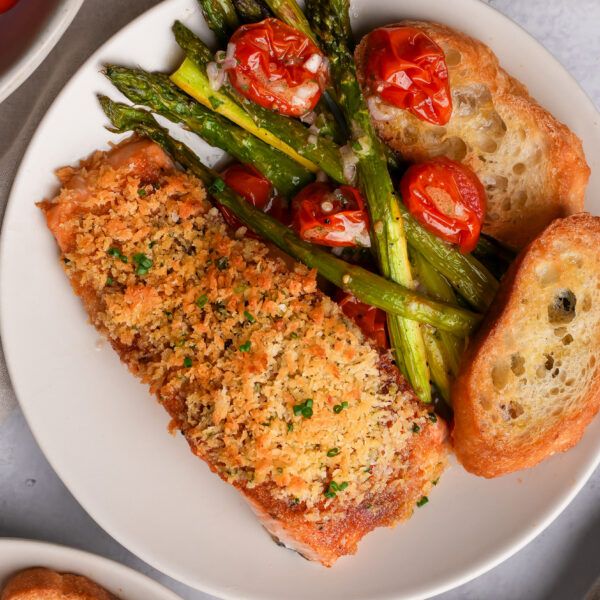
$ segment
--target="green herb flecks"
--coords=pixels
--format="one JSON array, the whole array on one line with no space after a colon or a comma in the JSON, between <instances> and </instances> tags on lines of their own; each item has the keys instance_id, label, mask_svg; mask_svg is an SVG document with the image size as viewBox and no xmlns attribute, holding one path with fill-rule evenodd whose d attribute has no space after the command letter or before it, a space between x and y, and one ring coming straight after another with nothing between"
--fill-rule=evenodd
<instances>
[{"instance_id":1,"label":"green herb flecks","mask_svg":"<svg viewBox=\"0 0 600 600\"><path fill-rule=\"evenodd\" d=\"M305 402L293 406L293 410L295 417L300 415L306 418L310 418L313 414L313 400L309 398L305 400Z\"/></svg>"},{"instance_id":2,"label":"green herb flecks","mask_svg":"<svg viewBox=\"0 0 600 600\"><path fill-rule=\"evenodd\" d=\"M141 276L146 275L152 266L152 260L147 257L144 253L140 253L133 256L133 262L138 265L136 269L136 275Z\"/></svg>"},{"instance_id":3,"label":"green herb flecks","mask_svg":"<svg viewBox=\"0 0 600 600\"><path fill-rule=\"evenodd\" d=\"M120 258L121 262L126 263L128 262L128 258L124 255L122 253L119 249L115 247L111 247L108 251L107 253L111 256L115 258Z\"/></svg>"},{"instance_id":4,"label":"green herb flecks","mask_svg":"<svg viewBox=\"0 0 600 600\"><path fill-rule=\"evenodd\" d=\"M334 405L333 410L335 414L337 414L341 413L343 409L348 407L348 402L346 401L344 401L340 404L338 404Z\"/></svg>"},{"instance_id":5,"label":"green herb flecks","mask_svg":"<svg viewBox=\"0 0 600 600\"><path fill-rule=\"evenodd\" d=\"M249 352L251 349L251 341L249 340L243 344L238 347L238 350L241 352Z\"/></svg>"},{"instance_id":6,"label":"green herb flecks","mask_svg":"<svg viewBox=\"0 0 600 600\"><path fill-rule=\"evenodd\" d=\"M419 501L418 499L417 504L416 502L417 507L421 507L428 503L429 500L427 496L423 496Z\"/></svg>"}]
</instances>

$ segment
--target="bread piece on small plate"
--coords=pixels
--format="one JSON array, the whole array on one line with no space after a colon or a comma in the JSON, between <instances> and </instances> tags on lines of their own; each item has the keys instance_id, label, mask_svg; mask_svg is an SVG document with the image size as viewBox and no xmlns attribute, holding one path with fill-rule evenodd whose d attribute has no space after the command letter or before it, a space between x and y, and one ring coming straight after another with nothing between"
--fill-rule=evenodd
<instances>
[{"instance_id":1,"label":"bread piece on small plate","mask_svg":"<svg viewBox=\"0 0 600 600\"><path fill-rule=\"evenodd\" d=\"M453 439L458 459L469 472L490 478L533 466L556 452L568 450L578 442L600 405L600 218L583 213L555 221L518 256L503 280L493 305L465 354L452 393L455 420Z\"/></svg>"},{"instance_id":2,"label":"bread piece on small plate","mask_svg":"<svg viewBox=\"0 0 600 600\"><path fill-rule=\"evenodd\" d=\"M45 568L31 568L15 574L8 582L1 594L0 600L118 600L116 597L87 577L70 574L61 574Z\"/></svg>"},{"instance_id":3,"label":"bread piece on small plate","mask_svg":"<svg viewBox=\"0 0 600 600\"><path fill-rule=\"evenodd\" d=\"M403 21L397 25L414 27L422 31L443 49L446 56L453 107L451 118L445 126L437 126L419 119L408 112L381 101L377 93L368 100L375 126L383 140L409 162L419 162L440 154L463 162L472 168L482 181L488 196L487 215L483 231L517 248L523 247L544 229L553 219L583 211L585 187L590 174L579 138L530 97L525 86L509 75L499 66L498 59L486 45L456 30L440 24L418 21ZM359 79L367 96L372 94L365 85L365 74L367 39L365 35L355 53Z\"/></svg>"}]
</instances>

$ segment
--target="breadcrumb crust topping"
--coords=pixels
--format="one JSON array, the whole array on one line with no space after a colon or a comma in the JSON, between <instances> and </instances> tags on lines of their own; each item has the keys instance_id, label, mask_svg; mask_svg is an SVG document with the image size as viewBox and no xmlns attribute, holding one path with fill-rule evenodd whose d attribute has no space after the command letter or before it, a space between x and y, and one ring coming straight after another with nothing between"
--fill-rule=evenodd
<instances>
[{"instance_id":1,"label":"breadcrumb crust topping","mask_svg":"<svg viewBox=\"0 0 600 600\"><path fill-rule=\"evenodd\" d=\"M64 187L53 201L41 203L49 224L63 251L63 266L77 293L83 297L95 326L113 343L132 371L143 379L171 412L177 407L177 423L194 449L228 482L251 487L271 481L273 496L294 503L305 503L307 519L318 519L318 506L340 510L389 489L391 474L400 473L393 484L401 486L408 440L432 424L429 415L408 387L399 388L396 376L382 374L381 355L328 297L317 290L315 273L296 263L291 269L260 240L234 238L198 180L178 171L157 146L139 140L137 149L124 152L123 145L107 154L98 152L78 168L66 167L57 173Z\"/></svg>"}]
</instances>

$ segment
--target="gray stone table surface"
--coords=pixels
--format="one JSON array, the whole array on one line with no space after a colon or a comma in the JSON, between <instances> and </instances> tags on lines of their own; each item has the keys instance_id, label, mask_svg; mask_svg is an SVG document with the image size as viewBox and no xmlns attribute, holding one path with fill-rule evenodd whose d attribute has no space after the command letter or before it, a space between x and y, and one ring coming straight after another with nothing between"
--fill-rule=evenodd
<instances>
[{"instance_id":1,"label":"gray stone table surface","mask_svg":"<svg viewBox=\"0 0 600 600\"><path fill-rule=\"evenodd\" d=\"M80 548L120 561L163 583L187 600L204 600L210 597L175 581L136 558L100 528L69 493L42 455L17 406L5 420L0 412L0 537L20 537L50 541ZM559 518L531 543L511 558L475 580L439 596L436 600L543 600L582 600L600 573L600 470L597 470L581 492ZM2 217L11 183L22 155L39 121L57 94L75 71L98 46L133 18L159 2L155 0L85 0L83 7L63 38L30 79L0 106L0 217ZM490 4L516 21L543 43L567 68L583 87L596 105L600 107L600 0L487 0ZM0 356L0 406L10 406L16 403Z\"/></svg>"}]
</instances>

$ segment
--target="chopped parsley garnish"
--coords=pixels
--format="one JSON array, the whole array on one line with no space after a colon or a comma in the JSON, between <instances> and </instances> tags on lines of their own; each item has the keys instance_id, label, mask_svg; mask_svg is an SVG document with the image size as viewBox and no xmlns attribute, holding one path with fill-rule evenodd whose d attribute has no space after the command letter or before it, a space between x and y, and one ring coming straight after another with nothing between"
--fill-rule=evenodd
<instances>
[{"instance_id":1,"label":"chopped parsley garnish","mask_svg":"<svg viewBox=\"0 0 600 600\"><path fill-rule=\"evenodd\" d=\"M244 311L244 315L246 318L250 323L254 323L256 320L256 319L252 314L247 311Z\"/></svg>"},{"instance_id":2,"label":"chopped parsley garnish","mask_svg":"<svg viewBox=\"0 0 600 600\"><path fill-rule=\"evenodd\" d=\"M439 477L437 478L431 483L435 486L437 485L439 481Z\"/></svg>"},{"instance_id":3,"label":"chopped parsley garnish","mask_svg":"<svg viewBox=\"0 0 600 600\"><path fill-rule=\"evenodd\" d=\"M292 432L293 430L293 423L289 423L287 424L288 430L288 431Z\"/></svg>"},{"instance_id":4,"label":"chopped parsley garnish","mask_svg":"<svg viewBox=\"0 0 600 600\"><path fill-rule=\"evenodd\" d=\"M418 434L420 431L420 426L415 423L413 423L412 427L412 431L414 434Z\"/></svg>"},{"instance_id":5,"label":"chopped parsley garnish","mask_svg":"<svg viewBox=\"0 0 600 600\"><path fill-rule=\"evenodd\" d=\"M348 486L350 484L346 481L339 484L332 480L324 494L328 498L333 498L336 496L336 492L345 490Z\"/></svg>"},{"instance_id":6,"label":"chopped parsley garnish","mask_svg":"<svg viewBox=\"0 0 600 600\"><path fill-rule=\"evenodd\" d=\"M429 500L427 496L423 496L419 501L418 499L417 504L416 502L417 507L421 507L426 504L427 504Z\"/></svg>"},{"instance_id":7,"label":"chopped parsley garnish","mask_svg":"<svg viewBox=\"0 0 600 600\"><path fill-rule=\"evenodd\" d=\"M139 188L141 189L138 189L138 195L142 197L146 195L147 195L147 191L143 188Z\"/></svg>"},{"instance_id":8,"label":"chopped parsley garnish","mask_svg":"<svg viewBox=\"0 0 600 600\"><path fill-rule=\"evenodd\" d=\"M226 185L223 179L219 178L212 183L208 189L209 193L214 194L222 191L225 189Z\"/></svg>"},{"instance_id":9,"label":"chopped parsley garnish","mask_svg":"<svg viewBox=\"0 0 600 600\"><path fill-rule=\"evenodd\" d=\"M248 286L244 284L241 284L234 289L234 294L240 294L244 292L244 291L248 289Z\"/></svg>"},{"instance_id":10,"label":"chopped parsley garnish","mask_svg":"<svg viewBox=\"0 0 600 600\"><path fill-rule=\"evenodd\" d=\"M213 109L217 109L224 103L223 100L213 96L209 96L209 101ZM217 64L218 68L222 68L221 64Z\"/></svg>"},{"instance_id":11,"label":"chopped parsley garnish","mask_svg":"<svg viewBox=\"0 0 600 600\"><path fill-rule=\"evenodd\" d=\"M238 347L238 348L240 352L249 352L251 348L251 341L249 340L243 344Z\"/></svg>"},{"instance_id":12,"label":"chopped parsley garnish","mask_svg":"<svg viewBox=\"0 0 600 600\"><path fill-rule=\"evenodd\" d=\"M362 148L361 144L357 141L356 141L352 144L352 148L356 151L360 152L362 149Z\"/></svg>"},{"instance_id":13,"label":"chopped parsley garnish","mask_svg":"<svg viewBox=\"0 0 600 600\"><path fill-rule=\"evenodd\" d=\"M436 423L437 421L438 420L436 415L434 415L436 414L432 412L427 415L432 423Z\"/></svg>"},{"instance_id":14,"label":"chopped parsley garnish","mask_svg":"<svg viewBox=\"0 0 600 600\"><path fill-rule=\"evenodd\" d=\"M295 416L301 415L305 418L310 418L313 414L313 399L310 398L305 400L305 402L293 406L293 411Z\"/></svg>"},{"instance_id":15,"label":"chopped parsley garnish","mask_svg":"<svg viewBox=\"0 0 600 600\"><path fill-rule=\"evenodd\" d=\"M215 265L217 269L221 271L226 270L229 266L228 256L224 256L222 257L221 257L215 261Z\"/></svg>"},{"instance_id":16,"label":"chopped parsley garnish","mask_svg":"<svg viewBox=\"0 0 600 600\"><path fill-rule=\"evenodd\" d=\"M185 337L183 337L178 340L175 341L174 346L177 347L181 348L182 347L185 345L186 341Z\"/></svg>"},{"instance_id":17,"label":"chopped parsley garnish","mask_svg":"<svg viewBox=\"0 0 600 600\"><path fill-rule=\"evenodd\" d=\"M341 413L343 409L348 407L348 402L346 401L344 401L340 404L338 404L334 405L333 410L335 414L337 414Z\"/></svg>"},{"instance_id":18,"label":"chopped parsley garnish","mask_svg":"<svg viewBox=\"0 0 600 600\"><path fill-rule=\"evenodd\" d=\"M146 275L152 266L152 260L147 257L142 253L133 255L133 262L138 265L136 271L136 275Z\"/></svg>"},{"instance_id":19,"label":"chopped parsley garnish","mask_svg":"<svg viewBox=\"0 0 600 600\"><path fill-rule=\"evenodd\" d=\"M185 368L191 368L193 363L193 362L191 357L185 357L184 359L184 363L183 363Z\"/></svg>"},{"instance_id":20,"label":"chopped parsley garnish","mask_svg":"<svg viewBox=\"0 0 600 600\"><path fill-rule=\"evenodd\" d=\"M153 248L156 244L158 242L154 241L151 241L149 244L149 248Z\"/></svg>"},{"instance_id":21,"label":"chopped parsley garnish","mask_svg":"<svg viewBox=\"0 0 600 600\"><path fill-rule=\"evenodd\" d=\"M113 283L113 279L111 277L107 277L106 284L107 285L112 285Z\"/></svg>"},{"instance_id":22,"label":"chopped parsley garnish","mask_svg":"<svg viewBox=\"0 0 600 600\"><path fill-rule=\"evenodd\" d=\"M121 252L118 248L112 247L106 252L111 256L115 258L120 258L121 262L126 263L128 262L128 258L124 255Z\"/></svg>"},{"instance_id":23,"label":"chopped parsley garnish","mask_svg":"<svg viewBox=\"0 0 600 600\"><path fill-rule=\"evenodd\" d=\"M334 457L339 454L339 449L336 447L334 447L327 452L327 456L330 457Z\"/></svg>"},{"instance_id":24,"label":"chopped parsley garnish","mask_svg":"<svg viewBox=\"0 0 600 600\"><path fill-rule=\"evenodd\" d=\"M208 299L206 294L204 294L200 296L196 301L197 306L200 308L204 307L207 303Z\"/></svg>"},{"instance_id":25,"label":"chopped parsley garnish","mask_svg":"<svg viewBox=\"0 0 600 600\"><path fill-rule=\"evenodd\" d=\"M289 339L296 339L298 338L298 334L296 332L292 332L289 337L291 338Z\"/></svg>"}]
</instances>

